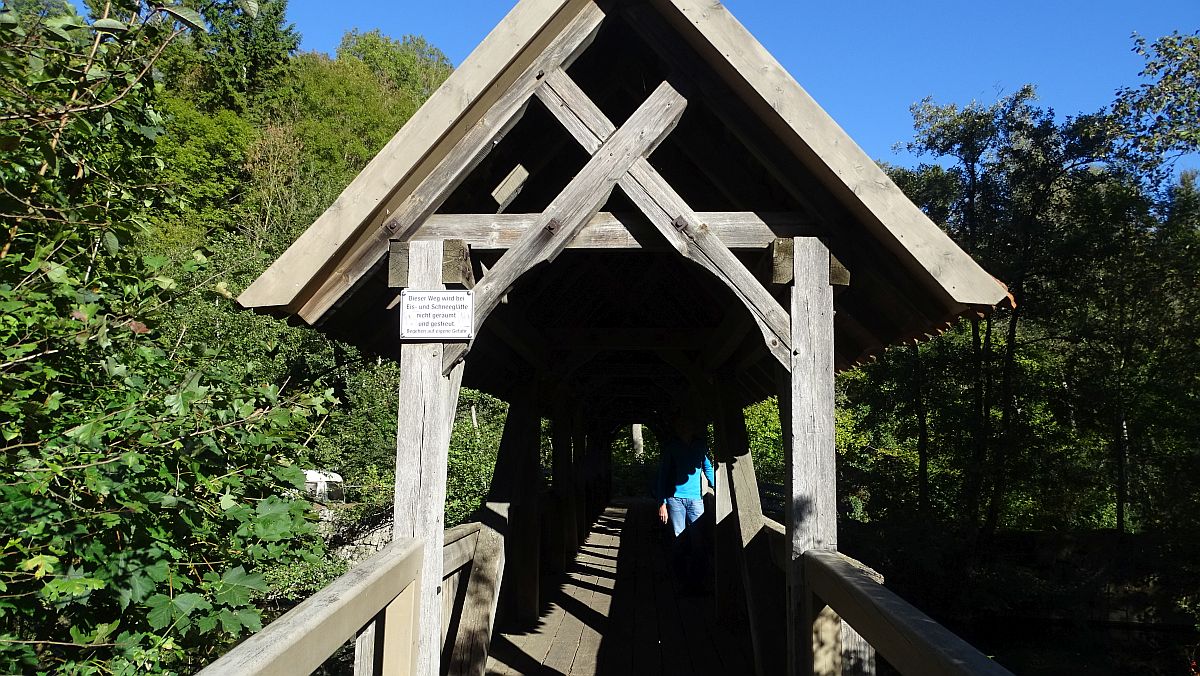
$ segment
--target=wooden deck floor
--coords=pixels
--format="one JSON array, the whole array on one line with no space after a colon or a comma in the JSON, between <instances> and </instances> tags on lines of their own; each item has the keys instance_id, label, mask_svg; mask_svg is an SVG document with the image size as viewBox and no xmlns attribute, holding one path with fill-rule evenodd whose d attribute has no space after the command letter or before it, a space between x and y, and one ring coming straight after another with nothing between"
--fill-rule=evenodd
<instances>
[{"instance_id":1,"label":"wooden deck floor","mask_svg":"<svg viewBox=\"0 0 1200 676\"><path fill-rule=\"evenodd\" d=\"M536 631L495 635L486 673L501 675L521 674L602 675L737 675L754 673L747 648L733 629L717 620L711 594L686 593L668 567L668 533L659 529L651 502L639 501L609 507L594 526L567 574L553 581L544 592L545 608Z\"/></svg>"}]
</instances>

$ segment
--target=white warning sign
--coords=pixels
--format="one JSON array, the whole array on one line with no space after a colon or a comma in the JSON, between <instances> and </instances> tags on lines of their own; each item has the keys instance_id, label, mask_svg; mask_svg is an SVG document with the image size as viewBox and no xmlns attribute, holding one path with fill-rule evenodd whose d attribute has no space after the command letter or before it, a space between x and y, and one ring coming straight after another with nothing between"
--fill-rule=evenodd
<instances>
[{"instance_id":1,"label":"white warning sign","mask_svg":"<svg viewBox=\"0 0 1200 676\"><path fill-rule=\"evenodd\" d=\"M473 339L474 307L472 291L418 291L405 289L401 293L401 339L428 339L446 341Z\"/></svg>"}]
</instances>

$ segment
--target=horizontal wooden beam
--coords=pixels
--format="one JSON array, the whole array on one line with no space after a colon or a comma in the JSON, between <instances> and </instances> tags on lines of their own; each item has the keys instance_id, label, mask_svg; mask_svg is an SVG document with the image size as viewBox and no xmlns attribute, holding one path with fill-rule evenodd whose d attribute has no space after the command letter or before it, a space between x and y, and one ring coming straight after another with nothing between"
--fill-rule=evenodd
<instances>
[{"instance_id":1,"label":"horizontal wooden beam","mask_svg":"<svg viewBox=\"0 0 1200 676\"><path fill-rule=\"evenodd\" d=\"M417 240L454 238L464 240L473 250L503 250L512 247L528 229L534 226L540 214L438 214L429 217L411 239ZM818 228L812 220L798 213L698 212L697 217L730 249L764 249L778 239L815 234ZM642 214L601 212L594 216L565 247L569 249L627 249L668 250L673 248L659 234Z\"/></svg>"}]
</instances>

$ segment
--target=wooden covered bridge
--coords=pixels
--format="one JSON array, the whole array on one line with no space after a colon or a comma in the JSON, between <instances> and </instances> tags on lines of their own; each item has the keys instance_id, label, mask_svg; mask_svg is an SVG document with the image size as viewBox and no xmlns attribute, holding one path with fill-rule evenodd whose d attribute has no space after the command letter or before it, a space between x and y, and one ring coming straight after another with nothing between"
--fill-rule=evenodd
<instances>
[{"instance_id":1,"label":"wooden covered bridge","mask_svg":"<svg viewBox=\"0 0 1200 676\"><path fill-rule=\"evenodd\" d=\"M297 317L333 335L401 362L394 543L226 655L205 673L306 673L350 639L356 642L356 673L418 674L545 673L873 673L876 650L899 671L912 674L1008 673L884 588L876 574L838 553L834 436L834 375L891 345L934 335L964 314L988 312L1008 294L926 217L716 0L522 0L329 208L239 299L244 306ZM680 405L682 399L701 402L717 436L713 595L679 595L655 542L647 502L610 503L614 431ZM444 531L447 452L460 385L481 389L511 403L491 490L476 522ZM745 404L778 395L790 478L784 525L763 516L742 410ZM553 466L549 478L541 471L538 442L542 418L552 421ZM470 290L471 294L421 295L444 290Z\"/></svg>"}]
</instances>

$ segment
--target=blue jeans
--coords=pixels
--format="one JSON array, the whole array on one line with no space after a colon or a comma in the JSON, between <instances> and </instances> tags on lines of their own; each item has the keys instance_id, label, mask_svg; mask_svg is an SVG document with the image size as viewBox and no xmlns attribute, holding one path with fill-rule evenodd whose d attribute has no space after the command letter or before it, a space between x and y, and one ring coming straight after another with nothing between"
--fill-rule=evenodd
<instances>
[{"instance_id":1,"label":"blue jeans","mask_svg":"<svg viewBox=\"0 0 1200 676\"><path fill-rule=\"evenodd\" d=\"M670 523L675 536L677 537L682 533L686 526L696 522L704 512L704 504L702 499L695 499L671 497L666 499L666 504Z\"/></svg>"}]
</instances>

